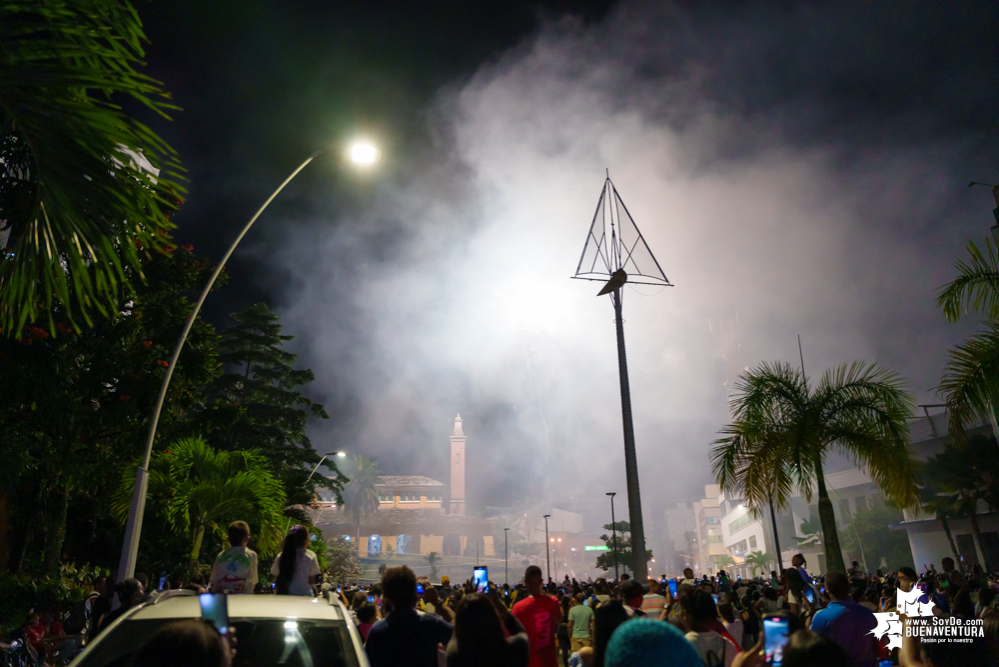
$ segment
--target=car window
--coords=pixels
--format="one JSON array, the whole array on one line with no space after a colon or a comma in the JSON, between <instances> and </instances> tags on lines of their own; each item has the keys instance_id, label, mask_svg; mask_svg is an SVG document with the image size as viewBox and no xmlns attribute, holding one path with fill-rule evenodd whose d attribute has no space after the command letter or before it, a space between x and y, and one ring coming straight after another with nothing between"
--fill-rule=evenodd
<instances>
[{"instance_id":1,"label":"car window","mask_svg":"<svg viewBox=\"0 0 999 667\"><path fill-rule=\"evenodd\" d=\"M341 621L271 619L233 620L237 641L233 667L357 667L358 663L345 623ZM178 619L125 620L87 651L78 667L130 667L133 656L158 629Z\"/></svg>"}]
</instances>

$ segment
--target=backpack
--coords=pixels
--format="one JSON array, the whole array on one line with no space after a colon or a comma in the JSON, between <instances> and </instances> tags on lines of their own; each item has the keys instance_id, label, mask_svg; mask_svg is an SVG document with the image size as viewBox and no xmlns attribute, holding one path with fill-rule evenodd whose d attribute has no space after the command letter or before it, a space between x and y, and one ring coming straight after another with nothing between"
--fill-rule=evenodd
<instances>
[{"instance_id":1,"label":"backpack","mask_svg":"<svg viewBox=\"0 0 999 667\"><path fill-rule=\"evenodd\" d=\"M91 619L91 603L100 595L96 592L91 592L86 598L75 605L66 615L63 623L64 631L67 635L74 635L83 633L90 627Z\"/></svg>"}]
</instances>

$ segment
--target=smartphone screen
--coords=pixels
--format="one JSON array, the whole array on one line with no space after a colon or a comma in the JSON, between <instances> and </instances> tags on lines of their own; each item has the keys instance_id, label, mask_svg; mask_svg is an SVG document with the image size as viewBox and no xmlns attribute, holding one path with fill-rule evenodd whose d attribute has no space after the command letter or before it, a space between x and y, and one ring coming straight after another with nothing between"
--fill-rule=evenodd
<instances>
[{"instance_id":1,"label":"smartphone screen","mask_svg":"<svg viewBox=\"0 0 999 667\"><path fill-rule=\"evenodd\" d=\"M162 591L164 588L167 582L167 576L162 576L159 581L158 590Z\"/></svg>"},{"instance_id":2,"label":"smartphone screen","mask_svg":"<svg viewBox=\"0 0 999 667\"><path fill-rule=\"evenodd\" d=\"M340 593L342 589L341 585L340 587L339 585L336 590L337 590L337 593Z\"/></svg>"},{"instance_id":3,"label":"smartphone screen","mask_svg":"<svg viewBox=\"0 0 999 667\"><path fill-rule=\"evenodd\" d=\"M809 587L804 587L803 591L805 599L811 604L815 604L815 600L814 591Z\"/></svg>"},{"instance_id":4,"label":"smartphone screen","mask_svg":"<svg viewBox=\"0 0 999 667\"><path fill-rule=\"evenodd\" d=\"M229 626L229 622L227 610L227 596L224 594L201 594L199 596L202 618L211 623L221 635L227 634Z\"/></svg>"},{"instance_id":5,"label":"smartphone screen","mask_svg":"<svg viewBox=\"0 0 999 667\"><path fill-rule=\"evenodd\" d=\"M478 592L483 593L488 592L488 573L487 566L475 566L473 573L473 582Z\"/></svg>"},{"instance_id":6,"label":"smartphone screen","mask_svg":"<svg viewBox=\"0 0 999 667\"><path fill-rule=\"evenodd\" d=\"M422 594L425 592L424 589L423 585L418 583L416 589L418 594Z\"/></svg>"},{"instance_id":7,"label":"smartphone screen","mask_svg":"<svg viewBox=\"0 0 999 667\"><path fill-rule=\"evenodd\" d=\"M719 601L719 597L718 594L712 594L713 599L716 605Z\"/></svg>"},{"instance_id":8,"label":"smartphone screen","mask_svg":"<svg viewBox=\"0 0 999 667\"><path fill-rule=\"evenodd\" d=\"M770 666L779 667L783 664L783 652L788 641L788 619L778 616L770 616L763 619L764 637L764 654L766 665Z\"/></svg>"},{"instance_id":9,"label":"smartphone screen","mask_svg":"<svg viewBox=\"0 0 999 667\"><path fill-rule=\"evenodd\" d=\"M678 594L678 585L677 581L673 580L669 580L668 584L671 595L676 598Z\"/></svg>"},{"instance_id":10,"label":"smartphone screen","mask_svg":"<svg viewBox=\"0 0 999 667\"><path fill-rule=\"evenodd\" d=\"M375 601L375 597L373 596L369 596L368 595L367 600L369 603L373 603Z\"/></svg>"}]
</instances>

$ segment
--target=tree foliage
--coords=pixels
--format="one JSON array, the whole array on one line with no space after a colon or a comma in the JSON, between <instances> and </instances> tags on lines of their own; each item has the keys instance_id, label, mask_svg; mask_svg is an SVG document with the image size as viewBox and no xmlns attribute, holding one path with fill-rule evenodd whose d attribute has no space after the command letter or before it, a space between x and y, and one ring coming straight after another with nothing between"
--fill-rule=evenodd
<instances>
[{"instance_id":1,"label":"tree foliage","mask_svg":"<svg viewBox=\"0 0 999 667\"><path fill-rule=\"evenodd\" d=\"M355 546L359 549L360 525L365 518L378 510L379 504L378 492L375 485L380 474L377 462L371 458L360 455L356 455L349 458L348 463L345 467L349 475L349 481L341 492L343 502L338 504L338 508L346 512L348 516L355 525Z\"/></svg>"},{"instance_id":2,"label":"tree foliage","mask_svg":"<svg viewBox=\"0 0 999 667\"><path fill-rule=\"evenodd\" d=\"M745 563L751 567L751 572L754 577L757 569L766 570L770 568L770 564L776 562L776 557L772 554L768 552L752 551L745 556Z\"/></svg>"},{"instance_id":3,"label":"tree foliage","mask_svg":"<svg viewBox=\"0 0 999 667\"><path fill-rule=\"evenodd\" d=\"M283 537L285 496L281 483L270 472L263 456L253 450L228 452L215 449L200 439L184 438L170 444L168 449L156 453L150 462L148 511L160 512L175 532L186 537L191 545L190 560L197 561L200 555L205 532L210 531L221 537L230 522L239 519L247 521L255 538L256 549L263 555L270 555L279 549ZM128 516L134 487L134 467L127 467L113 503L113 513L124 523Z\"/></svg>"},{"instance_id":4,"label":"tree foliage","mask_svg":"<svg viewBox=\"0 0 999 667\"><path fill-rule=\"evenodd\" d=\"M922 489L925 508L944 523L950 518L968 518L975 538L980 545L981 531L979 520L979 509L984 508L992 512L999 510L999 446L994 438L975 432L966 439L963 447L951 441L946 444L944 450L921 464L917 478ZM957 548L950 533L949 524L944 527L951 542L953 552L957 555Z\"/></svg>"},{"instance_id":5,"label":"tree foliage","mask_svg":"<svg viewBox=\"0 0 999 667\"><path fill-rule=\"evenodd\" d=\"M8 335L17 335L24 323L48 315L48 333L55 335L56 313L75 330L83 323L90 325L95 311L106 317L115 317L123 286L144 280L141 261L151 253L171 248L169 215L181 196L181 167L175 152L145 124L125 112L123 102L165 118L172 106L160 83L140 73L145 37L138 14L127 0L40 0L28 3L6 0L0 6L5 25L0 50L0 229L8 247L0 253L0 325Z\"/></svg>"},{"instance_id":6,"label":"tree foliage","mask_svg":"<svg viewBox=\"0 0 999 667\"><path fill-rule=\"evenodd\" d=\"M330 580L334 582L346 582L350 580L359 578L364 571L351 544L340 535L326 544L327 549L326 553L327 567L326 571Z\"/></svg>"},{"instance_id":7,"label":"tree foliage","mask_svg":"<svg viewBox=\"0 0 999 667\"><path fill-rule=\"evenodd\" d=\"M876 502L870 507L859 510L854 514L850 525L845 526L839 533L843 552L849 560L866 561L867 569L872 572L880 567L883 559L887 566L883 573L904 566L914 567L912 553L907 532L903 530L894 530L887 528L892 524L900 523L903 519L902 511L897 506L882 502Z\"/></svg>"},{"instance_id":8,"label":"tree foliage","mask_svg":"<svg viewBox=\"0 0 999 667\"><path fill-rule=\"evenodd\" d=\"M0 496L6 501L7 521L0 515L0 570L8 564L18 570L24 557L39 554L51 573L57 567L65 535L78 558L104 561L105 551L121 548L111 544L120 528L109 516L108 498L118 483L122 465L141 453L148 421L172 348L193 306L188 296L203 285L209 270L188 245L169 254L156 255L145 266L148 282L135 282L120 300L116 314L79 333L73 331L60 306L52 313L57 335L27 324L16 338L0 338L0 466ZM196 321L166 398L159 434L165 440L185 433L187 419L204 404L206 387L219 373L216 333L207 322Z\"/></svg>"},{"instance_id":9,"label":"tree foliage","mask_svg":"<svg viewBox=\"0 0 999 667\"><path fill-rule=\"evenodd\" d=\"M310 418L328 419L323 406L310 400L301 393L301 388L315 380L313 371L293 368L296 356L282 347L294 337L282 334L279 318L262 302L232 316L236 324L221 334L220 357L226 371L212 383L210 406L197 418L196 426L214 446L228 451L254 449L266 458L273 471L283 482L290 503L309 504L317 486L326 487L339 494L343 481L338 474L335 460L328 457L324 463L336 475L329 478L317 472L310 480L309 475L321 458L315 451L307 434L307 425Z\"/></svg>"},{"instance_id":10,"label":"tree foliage","mask_svg":"<svg viewBox=\"0 0 999 667\"><path fill-rule=\"evenodd\" d=\"M633 547L631 539L630 522L624 521L619 521L613 524L606 524L602 527L607 531L612 531L616 529L617 561L620 572L627 572L629 564L633 562ZM609 551L602 552L596 559L596 566L606 572L614 569L614 538L613 531L607 534L601 535L600 539L609 547ZM653 554L651 550L646 550L646 562L651 561Z\"/></svg>"},{"instance_id":11,"label":"tree foliage","mask_svg":"<svg viewBox=\"0 0 999 667\"><path fill-rule=\"evenodd\" d=\"M991 239L986 238L984 252L975 242L969 242L967 249L971 261L958 260L955 266L958 276L939 291L937 303L949 321L956 322L970 312L985 316L985 329L952 349L938 390L945 400L949 416L949 432L956 445L963 445L965 429L973 425L979 415L988 414L995 418L995 409L999 404L999 253Z\"/></svg>"},{"instance_id":12,"label":"tree foliage","mask_svg":"<svg viewBox=\"0 0 999 667\"><path fill-rule=\"evenodd\" d=\"M909 432L907 422L913 415L914 400L895 373L877 365L857 362L827 370L813 389L801 371L786 363L765 363L741 375L729 407L735 420L724 428L711 453L712 469L723 490L743 498L751 510L761 511L771 502L778 511L787 506L794 492L811 501L814 483L818 491L818 506L829 570L846 571L840 551L833 508L826 491L823 470L824 458L835 448L864 468L885 496L900 506L914 506L918 501L913 479L915 465L908 451Z\"/></svg>"}]
</instances>

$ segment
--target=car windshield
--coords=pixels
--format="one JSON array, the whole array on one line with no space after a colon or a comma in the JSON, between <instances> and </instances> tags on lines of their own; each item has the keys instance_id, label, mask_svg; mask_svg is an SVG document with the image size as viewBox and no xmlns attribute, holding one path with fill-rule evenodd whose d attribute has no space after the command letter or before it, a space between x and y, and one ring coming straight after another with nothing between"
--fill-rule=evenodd
<instances>
[{"instance_id":1,"label":"car windshield","mask_svg":"<svg viewBox=\"0 0 999 667\"><path fill-rule=\"evenodd\" d=\"M233 667L357 667L358 664L345 623L340 621L296 619L282 619L234 619L232 625L236 630L236 653L233 660ZM155 632L164 626L179 619L148 619L123 622L115 627L110 635L104 637L82 661L79 667L129 667L135 654Z\"/></svg>"}]
</instances>

